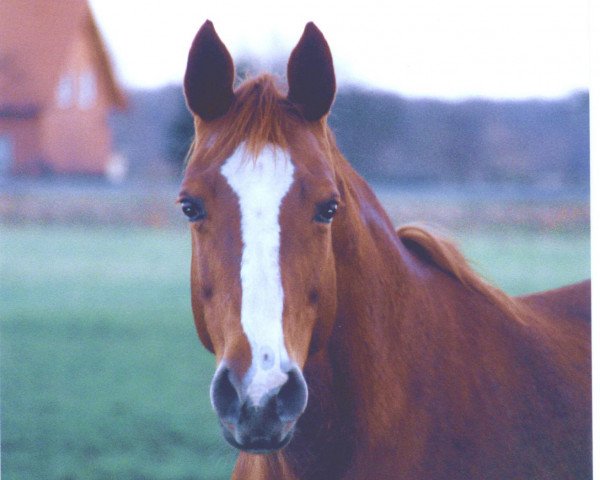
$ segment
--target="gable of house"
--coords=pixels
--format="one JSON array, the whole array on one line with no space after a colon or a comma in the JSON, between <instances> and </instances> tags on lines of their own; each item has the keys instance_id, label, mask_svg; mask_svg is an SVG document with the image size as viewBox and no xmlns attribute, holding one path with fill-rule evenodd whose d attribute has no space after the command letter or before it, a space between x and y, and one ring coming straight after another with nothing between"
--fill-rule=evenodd
<instances>
[{"instance_id":1,"label":"gable of house","mask_svg":"<svg viewBox=\"0 0 600 480\"><path fill-rule=\"evenodd\" d=\"M62 0L58 1L38 0L1 0L0 5L0 93L0 110L8 114L12 112L23 115L32 114L41 109L52 99L61 74L68 60L67 55L75 38L83 31L87 33L97 55L96 59L101 77L101 81L105 83L111 102L114 106L123 106L125 97L118 86L111 68L107 53L90 9L86 0Z\"/></svg>"},{"instance_id":2,"label":"gable of house","mask_svg":"<svg viewBox=\"0 0 600 480\"><path fill-rule=\"evenodd\" d=\"M0 176L10 164L12 170L20 173L45 171L101 173L110 151L110 133L106 124L107 108L124 106L125 98L115 79L108 56L87 0L0 0L0 144Z\"/></svg>"}]
</instances>

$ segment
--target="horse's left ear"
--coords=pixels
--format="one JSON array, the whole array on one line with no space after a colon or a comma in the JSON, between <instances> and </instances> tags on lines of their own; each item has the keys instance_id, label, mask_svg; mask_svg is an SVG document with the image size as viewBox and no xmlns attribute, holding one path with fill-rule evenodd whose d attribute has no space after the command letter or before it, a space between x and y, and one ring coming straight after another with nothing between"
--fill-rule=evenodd
<instances>
[{"instance_id":1,"label":"horse's left ear","mask_svg":"<svg viewBox=\"0 0 600 480\"><path fill-rule=\"evenodd\" d=\"M205 121L217 119L226 113L234 100L233 84L234 80L234 66L232 58L227 49L218 36L211 21L207 20L199 30L190 48L184 80L184 90L189 109Z\"/></svg>"},{"instance_id":2,"label":"horse's left ear","mask_svg":"<svg viewBox=\"0 0 600 480\"><path fill-rule=\"evenodd\" d=\"M326 40L321 32L314 23L310 22L306 25L303 35L292 52L288 62L287 71L289 89L288 94L288 99L299 107L305 119L311 121L318 120L328 113L335 97L336 83L332 55Z\"/></svg>"}]
</instances>

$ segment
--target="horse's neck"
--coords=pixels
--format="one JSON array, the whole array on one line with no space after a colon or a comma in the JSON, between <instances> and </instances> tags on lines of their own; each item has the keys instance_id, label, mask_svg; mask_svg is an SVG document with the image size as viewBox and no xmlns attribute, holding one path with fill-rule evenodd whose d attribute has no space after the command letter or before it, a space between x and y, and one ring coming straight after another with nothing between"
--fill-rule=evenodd
<instances>
[{"instance_id":1,"label":"horse's neck","mask_svg":"<svg viewBox=\"0 0 600 480\"><path fill-rule=\"evenodd\" d=\"M357 178L342 187L347 218L345 222L333 223L334 249L336 257L338 300L338 312L329 347L310 359L305 367L305 373L313 400L299 423L298 442L293 442L285 453L296 471L308 470L308 478L337 478L343 469L352 467L358 451L374 446L364 444L374 440L367 432L383 431L397 423L403 403L404 363L399 352L404 298L408 295L411 256L399 240L390 221L368 186Z\"/></svg>"},{"instance_id":2,"label":"horse's neck","mask_svg":"<svg viewBox=\"0 0 600 480\"><path fill-rule=\"evenodd\" d=\"M457 452L465 445L486 445L494 455L490 462L495 462L497 457L486 428L473 432L472 425L487 426L489 409L507 408L518 415L531 415L531 402L539 393L540 381L557 373L545 364L550 346L543 346L543 357L532 348L532 338L539 342L541 337L511 316L510 312L438 268L430 265L403 245L382 209L366 185L357 182L345 185L344 198L347 220L333 224L337 274L338 312L328 348L311 357L304 368L310 392L308 409L300 420L294 441L275 457L279 461L269 468L273 478L292 478L291 471L297 479L416 478L415 472L421 472L419 478L447 478L454 453L447 445L453 445ZM497 422L504 422L497 432L499 444L506 444L521 433L521 423L512 424L499 416ZM487 411L481 408L482 385L494 385ZM445 448L449 456L438 458L439 463L429 463L428 451ZM544 433L544 415L535 417ZM464 433L467 443L452 443Z\"/></svg>"},{"instance_id":3,"label":"horse's neck","mask_svg":"<svg viewBox=\"0 0 600 480\"><path fill-rule=\"evenodd\" d=\"M396 232L387 215L370 189L361 179L357 178L346 187L348 215L354 215L353 222L345 222L339 239L335 239L338 293L338 316L331 341L331 350L334 374L351 382L347 387L358 404L351 406L366 414L360 418L367 424L356 426L371 432L381 430L384 424L390 424L390 418L386 418L387 412L398 412L401 408L404 393L401 387L406 373L401 340L406 301L410 296L412 281L411 263L414 259L398 238ZM392 403L394 408L386 408L388 403Z\"/></svg>"}]
</instances>

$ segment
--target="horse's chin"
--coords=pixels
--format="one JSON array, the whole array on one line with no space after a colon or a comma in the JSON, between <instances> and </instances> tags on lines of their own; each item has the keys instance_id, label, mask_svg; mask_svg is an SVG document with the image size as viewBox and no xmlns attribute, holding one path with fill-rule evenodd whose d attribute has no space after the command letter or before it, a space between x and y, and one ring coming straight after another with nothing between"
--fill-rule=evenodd
<instances>
[{"instance_id":1,"label":"horse's chin","mask_svg":"<svg viewBox=\"0 0 600 480\"><path fill-rule=\"evenodd\" d=\"M276 440L266 439L264 438L250 439L244 442L241 442L237 440L230 430L224 427L223 430L223 435L228 443L237 449L247 453L264 455L272 453L282 449L290 443L294 433L294 429L289 430L282 439Z\"/></svg>"}]
</instances>

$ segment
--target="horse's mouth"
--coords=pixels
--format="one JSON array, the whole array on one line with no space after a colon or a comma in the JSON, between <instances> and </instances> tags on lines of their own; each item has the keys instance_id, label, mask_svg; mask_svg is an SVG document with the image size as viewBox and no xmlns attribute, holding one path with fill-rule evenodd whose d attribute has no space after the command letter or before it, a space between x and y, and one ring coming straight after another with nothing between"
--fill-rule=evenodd
<instances>
[{"instance_id":1,"label":"horse's mouth","mask_svg":"<svg viewBox=\"0 0 600 480\"><path fill-rule=\"evenodd\" d=\"M249 435L247 435L243 442L235 438L237 436L229 429L223 426L223 435L229 444L238 449L245 452L255 454L269 454L281 449L288 445L292 438L293 437L294 429L292 428L280 439L276 437L268 438L269 437L260 436L253 438Z\"/></svg>"}]
</instances>

